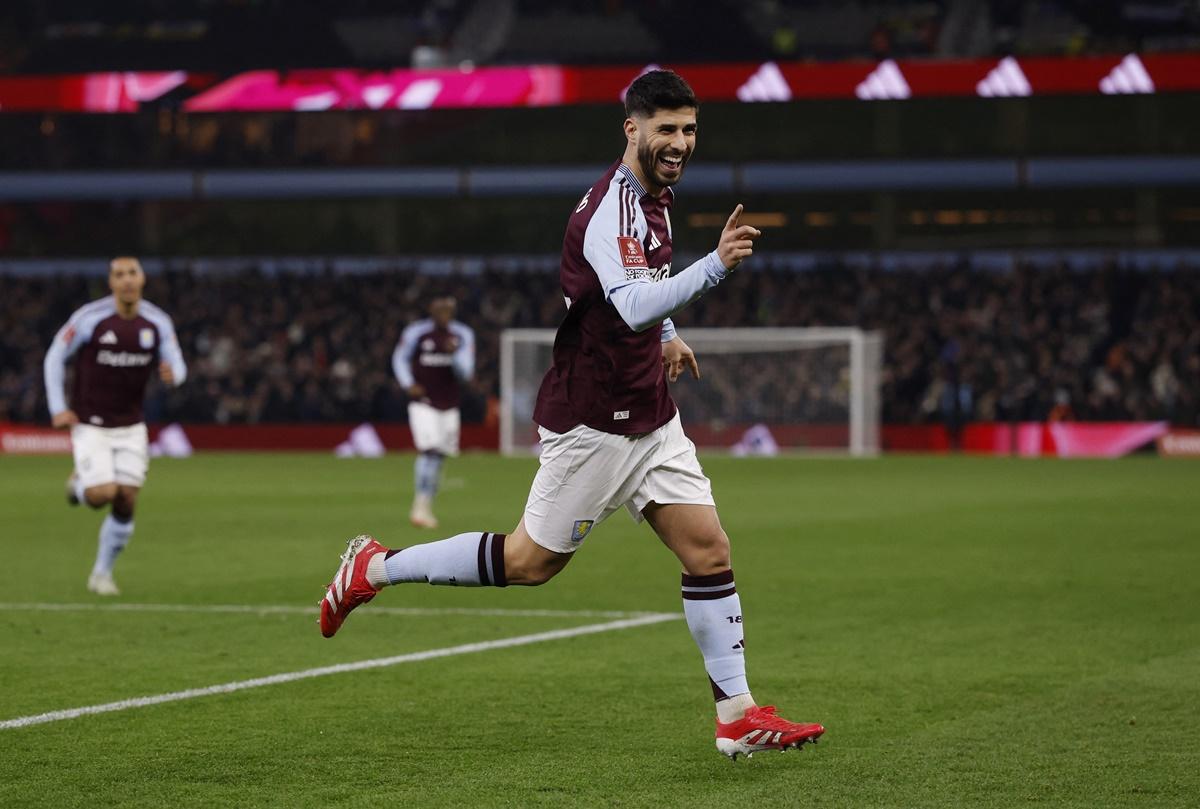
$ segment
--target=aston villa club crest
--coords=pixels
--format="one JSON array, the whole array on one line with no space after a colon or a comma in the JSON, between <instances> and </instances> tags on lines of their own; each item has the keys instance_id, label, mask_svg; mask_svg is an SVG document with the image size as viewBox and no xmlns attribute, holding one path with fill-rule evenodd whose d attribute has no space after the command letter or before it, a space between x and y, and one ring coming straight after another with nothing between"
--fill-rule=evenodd
<instances>
[{"instance_id":1,"label":"aston villa club crest","mask_svg":"<svg viewBox=\"0 0 1200 809\"><path fill-rule=\"evenodd\" d=\"M574 522L571 538L572 542L580 542L585 538L592 528L594 524L594 520L578 520Z\"/></svg>"},{"instance_id":2,"label":"aston villa club crest","mask_svg":"<svg viewBox=\"0 0 1200 809\"><path fill-rule=\"evenodd\" d=\"M155 338L154 330L151 328L141 328L139 332L139 344L142 349L150 349L154 348Z\"/></svg>"}]
</instances>

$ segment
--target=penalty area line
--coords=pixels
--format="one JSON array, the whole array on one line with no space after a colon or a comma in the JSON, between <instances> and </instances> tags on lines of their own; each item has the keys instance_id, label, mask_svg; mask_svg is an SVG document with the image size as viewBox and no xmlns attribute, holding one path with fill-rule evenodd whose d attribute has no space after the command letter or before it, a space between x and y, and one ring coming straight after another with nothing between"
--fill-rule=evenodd
<instances>
[{"instance_id":1,"label":"penalty area line","mask_svg":"<svg viewBox=\"0 0 1200 809\"><path fill-rule=\"evenodd\" d=\"M649 625L682 618L682 614L666 613L653 613L638 617L487 641L478 642L393 656L332 665L191 689L43 713L0 721L0 730L14 729L98 714L121 711L287 683L331 675L348 673L440 658L508 648Z\"/></svg>"},{"instance_id":2,"label":"penalty area line","mask_svg":"<svg viewBox=\"0 0 1200 809\"><path fill-rule=\"evenodd\" d=\"M160 612L165 613L283 615L319 615L319 602L312 606L286 605L133 603L129 602L111 603L49 603L28 602L24 603L0 603L0 611L63 612ZM380 605L372 607L368 614L408 616L447 616L452 615L475 616L568 618L575 617L618 618L647 616L655 613L648 611L523 609L511 608L453 608L389 607Z\"/></svg>"}]
</instances>

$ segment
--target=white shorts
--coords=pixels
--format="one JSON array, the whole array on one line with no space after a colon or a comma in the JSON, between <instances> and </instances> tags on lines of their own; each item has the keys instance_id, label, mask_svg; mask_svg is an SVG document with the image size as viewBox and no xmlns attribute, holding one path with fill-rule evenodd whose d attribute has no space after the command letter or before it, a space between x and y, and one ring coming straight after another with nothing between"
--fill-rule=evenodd
<instances>
[{"instance_id":1,"label":"white shorts","mask_svg":"<svg viewBox=\"0 0 1200 809\"><path fill-rule=\"evenodd\" d=\"M457 455L459 451L459 442L461 421L459 408L440 410L424 403L414 402L408 405L409 422L415 447L420 452L435 451L445 455Z\"/></svg>"},{"instance_id":2,"label":"white shorts","mask_svg":"<svg viewBox=\"0 0 1200 809\"><path fill-rule=\"evenodd\" d=\"M84 488L114 483L126 486L140 487L144 484L149 462L147 427L144 423L122 427L108 428L76 423L71 430L71 437L75 468Z\"/></svg>"},{"instance_id":3,"label":"white shorts","mask_svg":"<svg viewBox=\"0 0 1200 809\"><path fill-rule=\"evenodd\" d=\"M552 551L568 554L578 549L591 528L624 505L636 522L643 520L642 511L649 503L715 505L710 484L697 459L694 445L684 433L678 412L671 421L651 433L639 436L623 436L602 432L580 424L563 435L539 427L541 439L540 468L533 481L524 514L525 529L536 543Z\"/></svg>"}]
</instances>

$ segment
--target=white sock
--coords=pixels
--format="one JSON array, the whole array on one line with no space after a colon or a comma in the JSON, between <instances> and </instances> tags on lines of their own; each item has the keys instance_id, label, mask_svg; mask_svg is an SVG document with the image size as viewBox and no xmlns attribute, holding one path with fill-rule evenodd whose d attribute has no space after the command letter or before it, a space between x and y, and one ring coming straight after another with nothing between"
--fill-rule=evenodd
<instances>
[{"instance_id":1,"label":"white sock","mask_svg":"<svg viewBox=\"0 0 1200 809\"><path fill-rule=\"evenodd\" d=\"M419 497L424 496L430 503L436 494L439 487L443 456L437 453L423 453L419 453L414 463L414 475L415 487Z\"/></svg>"},{"instance_id":2,"label":"white sock","mask_svg":"<svg viewBox=\"0 0 1200 809\"><path fill-rule=\"evenodd\" d=\"M727 699L716 701L716 709L719 721L725 724L741 719L749 708L755 706L754 698L748 693L733 696Z\"/></svg>"},{"instance_id":3,"label":"white sock","mask_svg":"<svg viewBox=\"0 0 1200 809\"><path fill-rule=\"evenodd\" d=\"M92 573L97 574L110 574L117 558L128 542L134 531L134 522L131 518L128 522L118 522L110 512L105 518L101 525L99 533L97 554Z\"/></svg>"},{"instance_id":4,"label":"white sock","mask_svg":"<svg viewBox=\"0 0 1200 809\"><path fill-rule=\"evenodd\" d=\"M414 495L413 503L411 510L414 515L423 514L429 514L432 510L432 500L429 495L419 492Z\"/></svg>"},{"instance_id":5,"label":"white sock","mask_svg":"<svg viewBox=\"0 0 1200 809\"><path fill-rule=\"evenodd\" d=\"M380 587L392 584L423 582L438 585L465 586L507 586L503 557L503 549L506 535L483 532L469 532L434 542L417 545L375 556L368 565L367 577L372 586Z\"/></svg>"},{"instance_id":6,"label":"white sock","mask_svg":"<svg viewBox=\"0 0 1200 809\"><path fill-rule=\"evenodd\" d=\"M746 708L754 705L746 677L744 654L744 635L740 602L734 583L732 570L706 576L682 575L682 594L685 617L690 631L703 657L721 721L726 722L740 718Z\"/></svg>"}]
</instances>

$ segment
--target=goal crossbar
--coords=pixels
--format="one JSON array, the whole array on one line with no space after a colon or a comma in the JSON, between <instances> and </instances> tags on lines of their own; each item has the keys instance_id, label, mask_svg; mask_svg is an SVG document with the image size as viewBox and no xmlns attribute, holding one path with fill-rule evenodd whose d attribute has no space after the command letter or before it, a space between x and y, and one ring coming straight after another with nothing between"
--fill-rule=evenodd
<instances>
[{"instance_id":1,"label":"goal crossbar","mask_svg":"<svg viewBox=\"0 0 1200 809\"><path fill-rule=\"evenodd\" d=\"M879 391L882 339L880 334L850 327L778 328L687 328L682 336L696 352L702 365L705 355L766 354L827 349L844 349L846 353L846 374L850 388L847 419L848 437L844 450L855 456L873 455L879 452ZM554 329L510 329L502 332L500 350L501 414L501 451L507 455L527 455L529 447L518 436L518 420L527 420L531 412L530 399L548 366L548 359L536 367L526 367L522 377L518 359L518 349L523 345L547 349L554 344ZM536 371L536 380L530 376Z\"/></svg>"}]
</instances>

